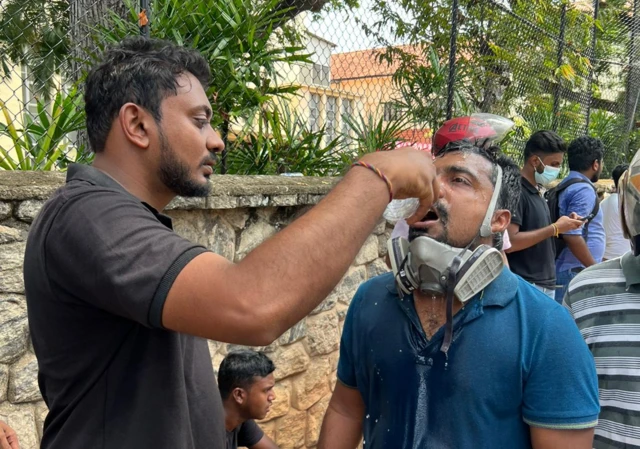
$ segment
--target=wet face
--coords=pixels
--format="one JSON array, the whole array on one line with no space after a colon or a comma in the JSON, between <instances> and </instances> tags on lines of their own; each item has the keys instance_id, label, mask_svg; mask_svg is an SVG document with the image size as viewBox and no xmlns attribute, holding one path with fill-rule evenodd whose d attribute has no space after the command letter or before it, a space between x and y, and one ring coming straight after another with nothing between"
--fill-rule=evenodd
<instances>
[{"instance_id":1,"label":"wet face","mask_svg":"<svg viewBox=\"0 0 640 449\"><path fill-rule=\"evenodd\" d=\"M493 166L485 157L469 152L452 152L436 158L434 163L440 184L440 196L423 220L411 226L409 234L409 241L419 236L426 236L455 247L465 247L477 236L493 193L494 187L491 179Z\"/></svg>"},{"instance_id":2,"label":"wet face","mask_svg":"<svg viewBox=\"0 0 640 449\"><path fill-rule=\"evenodd\" d=\"M206 196L209 191L208 179L217 160L216 154L225 149L219 135L210 125L211 107L201 83L191 74L185 74L178 78L179 85L177 95L168 97L162 102L161 109L162 118L158 128L159 158L158 174L164 185L174 193L181 196Z\"/></svg>"},{"instance_id":3,"label":"wet face","mask_svg":"<svg viewBox=\"0 0 640 449\"><path fill-rule=\"evenodd\" d=\"M243 405L243 413L247 419L263 419L269 411L275 398L274 388L275 384L275 379L272 373L265 377L256 377L254 382L246 393L246 400Z\"/></svg>"}]
</instances>

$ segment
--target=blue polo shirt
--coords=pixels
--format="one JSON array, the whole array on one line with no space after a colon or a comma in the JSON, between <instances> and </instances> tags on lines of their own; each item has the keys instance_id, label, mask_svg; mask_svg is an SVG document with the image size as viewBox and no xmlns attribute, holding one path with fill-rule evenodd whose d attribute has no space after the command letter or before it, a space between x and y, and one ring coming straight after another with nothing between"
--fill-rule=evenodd
<instances>
[{"instance_id":1,"label":"blue polo shirt","mask_svg":"<svg viewBox=\"0 0 640 449\"><path fill-rule=\"evenodd\" d=\"M584 218L592 213L596 200L596 195L589 179L581 173L572 170L567 177L562 181L563 183L570 179L581 178L589 183L576 183L566 188L559 196L559 212L560 216L570 215L573 211ZM600 207L598 214L590 221L588 226L564 233L563 235L582 235L585 239L588 247L593 257L597 263L601 262L604 255L606 243L606 239L603 222L603 212ZM562 252L557 256L556 265L556 270L559 272L566 271L583 266L568 248L564 248Z\"/></svg>"},{"instance_id":2,"label":"blue polo shirt","mask_svg":"<svg viewBox=\"0 0 640 449\"><path fill-rule=\"evenodd\" d=\"M440 349L444 333L443 327L430 340L426 338L410 295L399 298L391 272L372 279L360 287L351 303L344 326L340 350L338 377L343 384L360 391L366 407L363 429L366 449L531 448L529 425L559 429L577 429L595 427L599 411L597 375L592 357L569 313L520 277L505 269L499 277L454 316L454 340L446 360Z\"/></svg>"}]
</instances>

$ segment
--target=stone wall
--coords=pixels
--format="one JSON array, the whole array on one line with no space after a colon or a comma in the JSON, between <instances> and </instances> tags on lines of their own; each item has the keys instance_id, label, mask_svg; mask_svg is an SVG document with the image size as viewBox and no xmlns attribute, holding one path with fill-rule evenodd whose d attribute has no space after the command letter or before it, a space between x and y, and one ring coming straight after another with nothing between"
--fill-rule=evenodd
<instances>
[{"instance_id":1,"label":"stone wall","mask_svg":"<svg viewBox=\"0 0 640 449\"><path fill-rule=\"evenodd\" d=\"M316 447L320 425L335 383L340 333L350 299L361 282L387 270L381 258L386 252L385 242L390 232L382 221L366 242L346 275L332 293L305 319L288 331L270 346L263 348L276 364L276 401L270 414L260 425L283 449ZM30 344L22 272L22 260L29 226L44 202L64 181L64 175L57 173L18 173L0 172L0 419L7 421L18 433L22 449L34 449L39 447L42 425L47 412L37 387L37 362ZM230 259L239 260L261 242L277 232L320 200L337 180L323 178L244 177L220 176L213 179L213 192L208 198L190 199L177 198L167 210L173 218L176 232ZM234 346L212 341L209 345L214 369Z\"/></svg>"}]
</instances>

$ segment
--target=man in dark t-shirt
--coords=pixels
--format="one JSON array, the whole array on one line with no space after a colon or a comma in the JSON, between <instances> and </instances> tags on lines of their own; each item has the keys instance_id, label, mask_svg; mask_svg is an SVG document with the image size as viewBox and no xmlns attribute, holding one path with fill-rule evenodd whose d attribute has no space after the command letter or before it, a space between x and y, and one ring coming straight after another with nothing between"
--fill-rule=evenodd
<instances>
[{"instance_id":1,"label":"man in dark t-shirt","mask_svg":"<svg viewBox=\"0 0 640 449\"><path fill-rule=\"evenodd\" d=\"M275 379L273 373L275 367L272 361L263 353L250 350L240 350L229 353L221 363L218 374L218 383L225 411L225 422L227 441L227 449L236 449L240 447L246 447L250 449L278 449L277 445L267 436L254 421L265 418L271 407L272 403L276 398L274 393Z\"/></svg>"},{"instance_id":2,"label":"man in dark t-shirt","mask_svg":"<svg viewBox=\"0 0 640 449\"><path fill-rule=\"evenodd\" d=\"M30 332L38 365L38 385L49 411L44 423L41 449L219 449L225 446L224 411L216 382L206 339L248 346L267 346L313 310L327 296L343 276L380 219L391 198L419 197L422 206L416 214L425 214L439 190L430 156L411 149L365 155L319 204L235 263L173 232L171 219L161 212L176 197L207 197L217 155L225 146L212 124L213 109L207 95L210 65L198 52L161 41L137 37L126 39L103 55L103 61L88 73L84 89L88 139L95 156L92 165L70 165L66 182L46 203L30 228L24 259L24 277Z\"/></svg>"},{"instance_id":3,"label":"man in dark t-shirt","mask_svg":"<svg viewBox=\"0 0 640 449\"><path fill-rule=\"evenodd\" d=\"M521 170L521 194L518 206L512 215L508 230L511 246L506 252L511 270L533 285L551 298L554 298L556 281L555 276L555 245L554 236L580 227L583 223L568 217L561 217L556 223L552 223L548 206L542 195L541 188L550 184L559 174L566 148L566 144L560 136L552 131L542 130L534 133L527 142L524 149L524 164Z\"/></svg>"}]
</instances>

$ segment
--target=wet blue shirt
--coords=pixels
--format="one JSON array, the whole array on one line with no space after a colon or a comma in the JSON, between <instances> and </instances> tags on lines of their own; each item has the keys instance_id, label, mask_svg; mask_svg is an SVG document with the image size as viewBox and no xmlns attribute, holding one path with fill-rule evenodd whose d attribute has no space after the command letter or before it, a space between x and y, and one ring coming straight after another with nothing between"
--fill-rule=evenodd
<instances>
[{"instance_id":1,"label":"wet blue shirt","mask_svg":"<svg viewBox=\"0 0 640 449\"><path fill-rule=\"evenodd\" d=\"M563 182L570 179L579 178L588 182L586 183L576 183L566 188L559 196L559 210L560 216L569 215L574 212L583 217L589 216L592 212L594 208L596 200L596 195L589 179L581 173L572 170ZM585 239L590 252L597 263L601 262L604 255L606 240L603 221L603 210L600 208L597 215L591 220L588 225L578 229L564 233L566 235L582 235ZM557 272L566 271L583 266L568 248L564 248L562 252L557 256L556 265Z\"/></svg>"},{"instance_id":2,"label":"wet blue shirt","mask_svg":"<svg viewBox=\"0 0 640 449\"><path fill-rule=\"evenodd\" d=\"M352 300L343 329L337 378L346 386L359 389L367 409L363 429L366 449L454 449L475 448L507 449L530 448L529 425L562 429L594 428L599 413L597 377L593 359L574 322L565 309L506 268L499 277L480 294L473 298L454 318L454 341L450 349L447 368L444 354L439 351L445 329L441 329L428 341L416 313L412 297L399 298L390 273L375 278L362 285Z\"/></svg>"}]
</instances>

